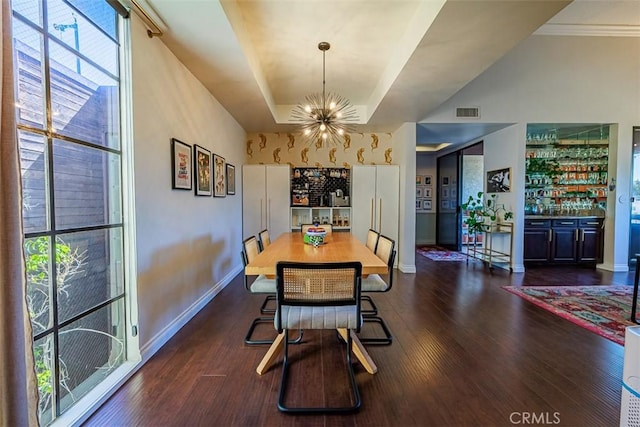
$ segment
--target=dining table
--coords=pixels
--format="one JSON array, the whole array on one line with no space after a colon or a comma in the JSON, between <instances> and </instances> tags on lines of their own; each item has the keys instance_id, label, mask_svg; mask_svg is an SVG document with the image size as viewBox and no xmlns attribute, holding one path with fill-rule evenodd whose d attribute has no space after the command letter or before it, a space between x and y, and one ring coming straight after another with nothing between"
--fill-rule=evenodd
<instances>
[{"instance_id":1,"label":"dining table","mask_svg":"<svg viewBox=\"0 0 640 427\"><path fill-rule=\"evenodd\" d=\"M249 263L245 267L245 275L264 275L275 278L277 261L290 261L312 263L355 261L362 263L362 273L363 277L370 274L385 274L389 271L387 264L379 258L368 248L350 233L346 232L333 232L326 235L322 244L315 246L304 243L303 233L299 232L283 233L279 236ZM349 332L353 341L352 351L368 373L373 374L377 372L377 367L355 333L346 329L338 329L338 333L346 340ZM256 369L257 373L261 375L268 370L283 349L284 341L284 333L280 333L274 340L271 346Z\"/></svg>"}]
</instances>

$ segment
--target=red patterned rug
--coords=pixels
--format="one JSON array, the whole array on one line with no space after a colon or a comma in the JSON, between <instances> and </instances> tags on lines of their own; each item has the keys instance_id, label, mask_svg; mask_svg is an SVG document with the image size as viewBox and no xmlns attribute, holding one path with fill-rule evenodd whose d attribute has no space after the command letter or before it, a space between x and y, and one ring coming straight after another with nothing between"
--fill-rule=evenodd
<instances>
[{"instance_id":1,"label":"red patterned rug","mask_svg":"<svg viewBox=\"0 0 640 427\"><path fill-rule=\"evenodd\" d=\"M587 286L519 287L505 286L504 289L557 315L621 345L624 345L625 327L636 325L629 320L630 316L633 291L633 286Z\"/></svg>"},{"instance_id":2,"label":"red patterned rug","mask_svg":"<svg viewBox=\"0 0 640 427\"><path fill-rule=\"evenodd\" d=\"M430 259L434 261L465 261L467 256L459 252L453 251L448 250L444 248L436 246L423 246L417 249L417 250L421 255Z\"/></svg>"}]
</instances>

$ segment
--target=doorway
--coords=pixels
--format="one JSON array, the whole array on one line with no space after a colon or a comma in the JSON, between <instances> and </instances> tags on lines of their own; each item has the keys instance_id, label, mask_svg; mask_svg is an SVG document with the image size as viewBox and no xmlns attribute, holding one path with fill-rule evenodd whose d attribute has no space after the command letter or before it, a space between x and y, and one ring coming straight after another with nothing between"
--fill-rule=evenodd
<instances>
[{"instance_id":1,"label":"doorway","mask_svg":"<svg viewBox=\"0 0 640 427\"><path fill-rule=\"evenodd\" d=\"M633 128L632 159L632 187L631 194L632 200L631 204L630 227L629 257L628 264L631 269L637 269L635 255L640 253L640 126Z\"/></svg>"},{"instance_id":2,"label":"doorway","mask_svg":"<svg viewBox=\"0 0 640 427\"><path fill-rule=\"evenodd\" d=\"M437 158L437 198L438 204L436 220L436 245L451 250L460 251L460 222L459 193L461 150L456 152Z\"/></svg>"}]
</instances>

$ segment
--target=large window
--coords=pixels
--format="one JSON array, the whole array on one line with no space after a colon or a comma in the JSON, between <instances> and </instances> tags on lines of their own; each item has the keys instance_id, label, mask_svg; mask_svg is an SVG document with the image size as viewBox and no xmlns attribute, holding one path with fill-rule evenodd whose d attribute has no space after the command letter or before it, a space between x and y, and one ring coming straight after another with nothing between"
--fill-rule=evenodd
<instances>
[{"instance_id":1,"label":"large window","mask_svg":"<svg viewBox=\"0 0 640 427\"><path fill-rule=\"evenodd\" d=\"M123 232L120 124L118 15L104 0L13 0L13 18L17 131L21 155L28 305L33 326L33 338L39 394L39 414L42 425L47 424L63 413L126 360L125 293L123 263Z\"/></svg>"}]
</instances>

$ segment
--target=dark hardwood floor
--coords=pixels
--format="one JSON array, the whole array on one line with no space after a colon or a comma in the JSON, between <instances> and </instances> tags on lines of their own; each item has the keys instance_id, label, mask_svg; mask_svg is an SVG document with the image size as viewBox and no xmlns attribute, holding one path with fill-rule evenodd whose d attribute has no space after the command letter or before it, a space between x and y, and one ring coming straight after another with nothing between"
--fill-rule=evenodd
<instances>
[{"instance_id":1,"label":"dark hardwood floor","mask_svg":"<svg viewBox=\"0 0 640 427\"><path fill-rule=\"evenodd\" d=\"M86 426L278 426L295 425L328 426L489 426L532 425L524 420L564 426L618 426L624 348L500 289L505 285L566 285L631 284L632 274L565 267L529 268L525 274L513 274L497 269L490 271L478 262L434 262L416 254L417 274L395 273L394 287L389 293L373 296L395 337L392 346L367 346L380 371L375 375L368 375L358 363L356 371L363 406L357 414L337 416L293 416L280 413L276 407L281 371L279 363L261 377L254 371L268 347L245 345L242 340L252 318L257 316L262 297L246 295L240 275L197 315L88 420ZM287 400L291 404L339 404L348 398L343 345L332 331L306 331L302 345L291 346L292 369ZM276 334L266 324L259 334Z\"/></svg>"}]
</instances>

